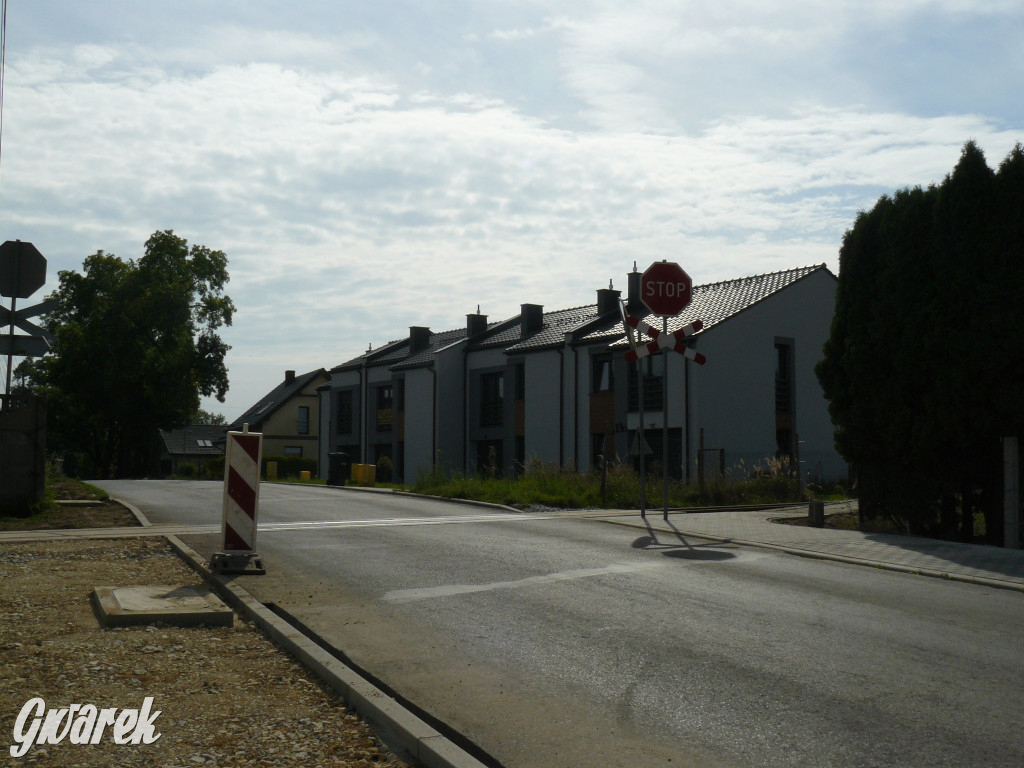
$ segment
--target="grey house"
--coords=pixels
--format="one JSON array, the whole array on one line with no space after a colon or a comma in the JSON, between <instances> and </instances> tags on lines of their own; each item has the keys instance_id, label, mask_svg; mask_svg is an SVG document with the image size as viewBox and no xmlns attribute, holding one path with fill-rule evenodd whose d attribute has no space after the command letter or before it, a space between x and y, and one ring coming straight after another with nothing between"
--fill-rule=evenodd
<instances>
[{"instance_id":1,"label":"grey house","mask_svg":"<svg viewBox=\"0 0 1024 768\"><path fill-rule=\"evenodd\" d=\"M509 473L533 459L587 471L602 459L639 461L637 431L641 425L637 364L624 361L629 348L619 311L621 291L599 288L594 304L546 313L540 305L522 304L519 315L495 323L479 313L467 315L466 327L438 334L414 325L408 335L331 369L329 384L321 388L321 467L331 451L345 451L353 462L375 463L384 455L391 459L397 476L408 481L437 464L457 470ZM829 479L846 475L846 467L834 449L828 410L813 370L829 332L834 306L836 277L819 265L694 287L692 304L667 324L671 332L700 318L704 327L688 342L709 360L701 367L672 350L642 359L644 387L643 429L651 451L646 460L662 462L662 425L668 420L668 464L676 476L695 477L699 459L712 466L757 463L771 456L788 456L799 463L804 475ZM627 277L626 305L632 315L660 329L661 318L649 316L639 299L640 274L636 270ZM668 386L668 414L661 403Z\"/></svg>"}]
</instances>

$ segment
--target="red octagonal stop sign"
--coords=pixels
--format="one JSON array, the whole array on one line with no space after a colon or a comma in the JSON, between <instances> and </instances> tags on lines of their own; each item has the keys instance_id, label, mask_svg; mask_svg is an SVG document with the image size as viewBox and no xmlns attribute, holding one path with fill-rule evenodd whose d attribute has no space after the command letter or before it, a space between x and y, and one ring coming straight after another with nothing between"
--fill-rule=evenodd
<instances>
[{"instance_id":1,"label":"red octagonal stop sign","mask_svg":"<svg viewBox=\"0 0 1024 768\"><path fill-rule=\"evenodd\" d=\"M677 263L662 261L653 263L643 274L640 281L641 298L654 314L665 316L673 316L679 314L692 300L692 280Z\"/></svg>"}]
</instances>

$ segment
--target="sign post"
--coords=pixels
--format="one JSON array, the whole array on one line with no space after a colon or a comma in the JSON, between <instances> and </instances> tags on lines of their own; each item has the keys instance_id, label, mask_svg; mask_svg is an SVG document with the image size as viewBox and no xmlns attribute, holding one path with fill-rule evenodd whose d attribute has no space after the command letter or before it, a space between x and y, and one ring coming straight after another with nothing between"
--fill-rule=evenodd
<instances>
[{"instance_id":1,"label":"sign post","mask_svg":"<svg viewBox=\"0 0 1024 768\"><path fill-rule=\"evenodd\" d=\"M218 573L241 574L266 574L261 558L255 551L262 451L262 433L249 433L247 423L241 432L228 432L226 445L222 526L222 538L223 550L212 555L210 563L211 570Z\"/></svg>"},{"instance_id":2,"label":"sign post","mask_svg":"<svg viewBox=\"0 0 1024 768\"><path fill-rule=\"evenodd\" d=\"M660 340L669 341L668 324L668 317L677 315L692 301L692 282L688 274L676 263L663 260L652 264L643 274L640 281L641 299L654 314L662 316L662 328L659 334L648 326L644 330L659 342L658 348L661 348ZM669 476L668 457L668 360L665 359L662 387L663 391L662 413L663 427L662 453L663 475L663 509L664 519L668 520L668 480ZM681 346L681 337L678 342L675 346ZM643 373L641 369L638 373L642 377Z\"/></svg>"}]
</instances>

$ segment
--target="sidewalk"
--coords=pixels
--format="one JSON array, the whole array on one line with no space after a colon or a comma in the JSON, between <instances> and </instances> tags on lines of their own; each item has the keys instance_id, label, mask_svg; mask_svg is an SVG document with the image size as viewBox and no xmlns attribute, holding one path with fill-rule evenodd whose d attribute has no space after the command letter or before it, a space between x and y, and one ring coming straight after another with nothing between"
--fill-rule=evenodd
<instances>
[{"instance_id":1,"label":"sidewalk","mask_svg":"<svg viewBox=\"0 0 1024 768\"><path fill-rule=\"evenodd\" d=\"M806 515L806 509L788 510L689 513L672 511L666 523L660 509L648 510L646 521L639 516L597 518L612 523L668 535L692 536L741 545L773 549L796 555L836 561L1013 590L1024 591L1024 551L914 537L831 529L822 529L770 522L781 517L801 517ZM847 503L828 505L825 513L849 511Z\"/></svg>"}]
</instances>

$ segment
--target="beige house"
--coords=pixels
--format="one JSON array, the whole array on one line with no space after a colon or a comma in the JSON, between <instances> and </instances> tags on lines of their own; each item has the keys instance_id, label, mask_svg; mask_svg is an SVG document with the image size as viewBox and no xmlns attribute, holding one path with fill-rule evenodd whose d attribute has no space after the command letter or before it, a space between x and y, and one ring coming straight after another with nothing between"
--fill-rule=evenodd
<instances>
[{"instance_id":1,"label":"beige house","mask_svg":"<svg viewBox=\"0 0 1024 768\"><path fill-rule=\"evenodd\" d=\"M287 370L283 381L230 425L229 430L241 431L246 423L250 431L263 433L263 457L288 456L300 456L318 460L319 400L316 389L329 381L327 373L324 369L319 369L297 376L294 370Z\"/></svg>"}]
</instances>

